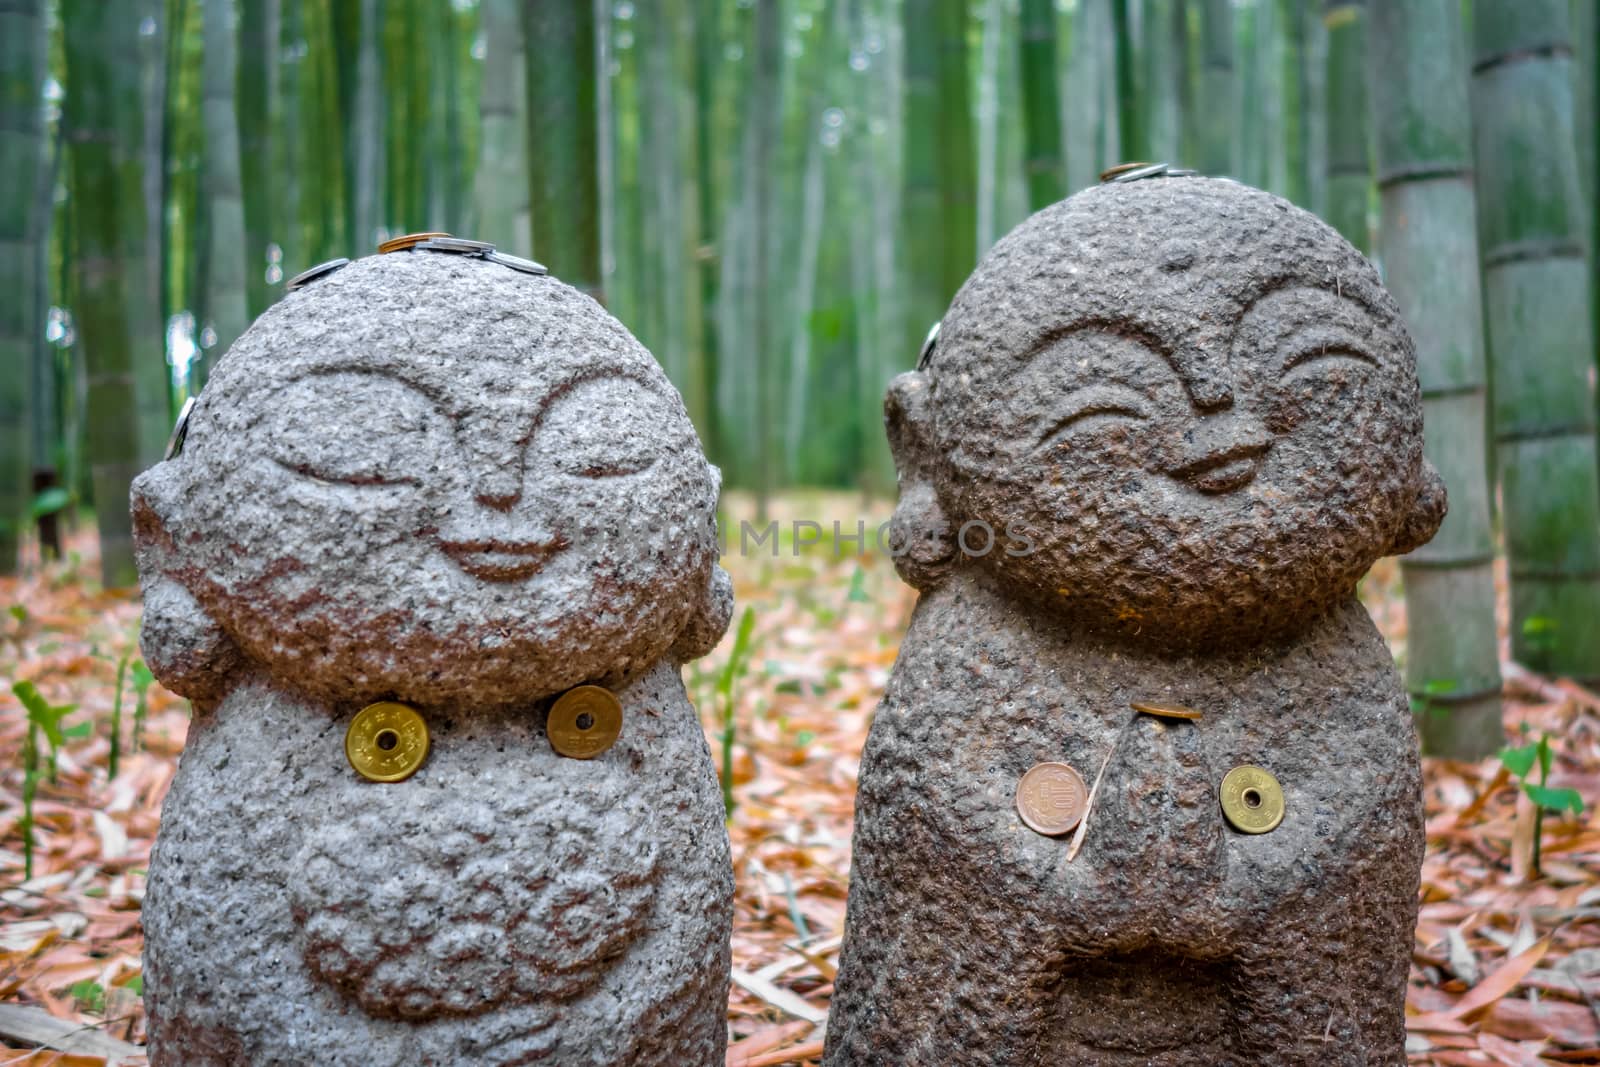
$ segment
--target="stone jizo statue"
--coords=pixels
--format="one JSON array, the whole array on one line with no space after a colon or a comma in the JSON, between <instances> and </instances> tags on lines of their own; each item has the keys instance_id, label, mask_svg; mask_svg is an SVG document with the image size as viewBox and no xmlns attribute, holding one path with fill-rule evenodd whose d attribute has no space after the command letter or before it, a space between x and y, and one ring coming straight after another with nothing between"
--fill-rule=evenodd
<instances>
[{"instance_id":1,"label":"stone jizo statue","mask_svg":"<svg viewBox=\"0 0 1600 1067\"><path fill-rule=\"evenodd\" d=\"M141 645L157 678L194 702L194 726L164 810L144 910L151 1063L156 1067L717 1064L723 1059L733 885L720 796L702 729L679 678L679 665L710 650L731 614L730 584L715 560L716 471L707 464L680 398L647 351L592 300L560 282L451 247L368 257L308 283L268 310L217 364L191 418L181 452L137 480L133 504L146 611Z\"/></svg>"},{"instance_id":2,"label":"stone jizo statue","mask_svg":"<svg viewBox=\"0 0 1600 1067\"><path fill-rule=\"evenodd\" d=\"M1442 482L1422 458L1421 406L1412 344L1373 267L1331 228L1281 199L1223 179L1159 177L1095 187L1035 215L996 245L955 298L923 368L894 380L885 407L900 483L900 573L923 593L862 757L847 928L827 1039L827 1067L1065 1064L1134 1067L1402 1065L1404 996L1423 848L1419 762L1411 715L1389 651L1355 596L1356 583L1379 556L1407 552L1431 538L1444 513ZM982 554L961 551L956 534L973 522L1011 533Z\"/></svg>"}]
</instances>

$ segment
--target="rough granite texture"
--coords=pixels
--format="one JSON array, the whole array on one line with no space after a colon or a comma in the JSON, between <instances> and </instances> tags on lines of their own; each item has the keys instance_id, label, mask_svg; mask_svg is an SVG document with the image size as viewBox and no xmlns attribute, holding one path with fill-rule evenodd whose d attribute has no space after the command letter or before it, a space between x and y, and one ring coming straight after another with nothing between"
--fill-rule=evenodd
<instances>
[{"instance_id":1,"label":"rough granite texture","mask_svg":"<svg viewBox=\"0 0 1600 1067\"><path fill-rule=\"evenodd\" d=\"M927 368L895 379L885 407L902 490L896 516L902 576L923 592L862 756L846 934L824 1058L828 1067L1063 1064L1129 1067L1404 1064L1403 1002L1423 847L1418 754L1406 698L1386 647L1353 592L1373 560L1426 542L1444 515L1443 487L1422 458L1419 390L1410 339L1370 264L1323 222L1275 197L1222 179L1177 178L1099 186L1036 214L994 247L954 300ZM1016 782L1036 762L1066 760L1091 781L1106 766L1081 850L1025 828L1014 809ZM1246 836L1225 823L1216 791L1228 769L1248 762L1271 770L1284 789L1288 814L1274 832ZM1129 701L1179 702L1204 713L1196 723L1134 715ZM962 552L951 532L979 520L1001 535L988 554Z\"/></svg>"},{"instance_id":2,"label":"rough granite texture","mask_svg":"<svg viewBox=\"0 0 1600 1067\"><path fill-rule=\"evenodd\" d=\"M413 251L363 259L282 299L219 361L195 409L183 451L134 483L134 517L146 611L141 646L158 679L196 704L189 741L164 809L144 906L146 993L153 1067L721 1064L734 888L720 795L702 731L677 667L711 649L731 614L731 585L715 561L716 484L679 397L649 354L592 300L560 282L465 257ZM363 780L345 760L344 731L362 705L385 698L415 705L430 728L431 752L415 776L392 785ZM559 757L543 732L555 696L581 682L611 687L625 709L621 739L592 761Z\"/></svg>"}]
</instances>

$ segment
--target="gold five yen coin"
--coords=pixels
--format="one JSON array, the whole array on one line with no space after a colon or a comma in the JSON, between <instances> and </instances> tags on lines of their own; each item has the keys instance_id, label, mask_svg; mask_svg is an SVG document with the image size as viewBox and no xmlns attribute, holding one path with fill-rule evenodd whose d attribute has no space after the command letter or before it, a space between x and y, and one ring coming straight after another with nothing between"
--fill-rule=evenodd
<instances>
[{"instance_id":1,"label":"gold five yen coin","mask_svg":"<svg viewBox=\"0 0 1600 1067\"><path fill-rule=\"evenodd\" d=\"M547 735L556 752L569 758L590 759L609 749L619 736L622 725L622 705L614 694L601 686L581 685L563 694L552 707L547 720Z\"/></svg>"},{"instance_id":2,"label":"gold five yen coin","mask_svg":"<svg viewBox=\"0 0 1600 1067\"><path fill-rule=\"evenodd\" d=\"M352 767L366 779L382 782L397 782L409 777L422 765L429 751L429 731L421 715L408 705L395 702L380 702L364 707L352 721L345 736L345 752Z\"/></svg>"},{"instance_id":3,"label":"gold five yen coin","mask_svg":"<svg viewBox=\"0 0 1600 1067\"><path fill-rule=\"evenodd\" d=\"M1223 779L1220 790L1220 802L1226 819L1235 829L1248 834L1260 834L1272 831L1282 822L1286 811L1285 797L1279 782L1270 772L1258 766L1242 765L1231 769Z\"/></svg>"}]
</instances>

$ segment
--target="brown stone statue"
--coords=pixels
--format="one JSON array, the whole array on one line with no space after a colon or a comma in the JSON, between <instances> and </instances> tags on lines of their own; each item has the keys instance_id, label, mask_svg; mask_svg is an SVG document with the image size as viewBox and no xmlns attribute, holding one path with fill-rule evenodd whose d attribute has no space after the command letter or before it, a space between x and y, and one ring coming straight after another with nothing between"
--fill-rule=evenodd
<instances>
[{"instance_id":1,"label":"brown stone statue","mask_svg":"<svg viewBox=\"0 0 1600 1067\"><path fill-rule=\"evenodd\" d=\"M366 258L308 284L269 309L217 364L193 412L181 452L137 480L134 507L145 607L142 647L157 678L194 701L195 721L162 817L143 915L151 1062L156 1067L358 1067L720 1064L723 1057L733 885L722 803L703 732L678 675L680 663L708 652L728 623L731 589L715 558L716 481L678 395L649 353L594 301L558 281L458 250L457 243Z\"/></svg>"},{"instance_id":2,"label":"brown stone statue","mask_svg":"<svg viewBox=\"0 0 1600 1067\"><path fill-rule=\"evenodd\" d=\"M824 1060L828 1067L1061 1064L1130 1067L1403 1064L1403 1003L1423 848L1418 751L1406 698L1385 644L1354 593L1373 560L1424 544L1444 516L1443 485L1422 457L1420 395L1411 342L1373 267L1331 228L1281 199L1224 179L1160 177L1098 186L1036 214L995 246L956 297L922 369L895 379L885 406L902 491L895 520L902 576L923 593L871 730L862 762L846 933Z\"/></svg>"}]
</instances>

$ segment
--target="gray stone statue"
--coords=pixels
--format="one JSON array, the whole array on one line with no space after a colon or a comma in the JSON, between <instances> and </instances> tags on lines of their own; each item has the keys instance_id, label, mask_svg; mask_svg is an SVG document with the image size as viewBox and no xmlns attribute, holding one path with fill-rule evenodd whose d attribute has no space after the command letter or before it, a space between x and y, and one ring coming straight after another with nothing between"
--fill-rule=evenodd
<instances>
[{"instance_id":1,"label":"gray stone statue","mask_svg":"<svg viewBox=\"0 0 1600 1067\"><path fill-rule=\"evenodd\" d=\"M710 650L731 614L731 585L715 560L716 481L678 395L646 350L595 302L565 284L480 257L419 250L365 258L286 295L221 358L194 410L180 452L136 481L133 504L145 607L142 649L158 679L195 703L189 740L163 813L143 913L151 1060L154 1067L721 1064L724 1046L733 884L720 795L701 726L679 678L679 665Z\"/></svg>"},{"instance_id":2,"label":"gray stone statue","mask_svg":"<svg viewBox=\"0 0 1600 1067\"><path fill-rule=\"evenodd\" d=\"M1444 516L1443 484L1422 458L1420 399L1412 345L1372 266L1331 228L1281 199L1223 179L1161 177L1097 186L1036 214L995 246L956 297L922 369L893 381L885 408L901 489L895 525L901 575L922 593L862 757L847 924L825 1055L827 1067L1054 1064L1159 1067L1403 1064L1403 1004L1424 840L1418 755L1409 708L1389 652L1354 593L1373 560L1424 544Z\"/></svg>"}]
</instances>

